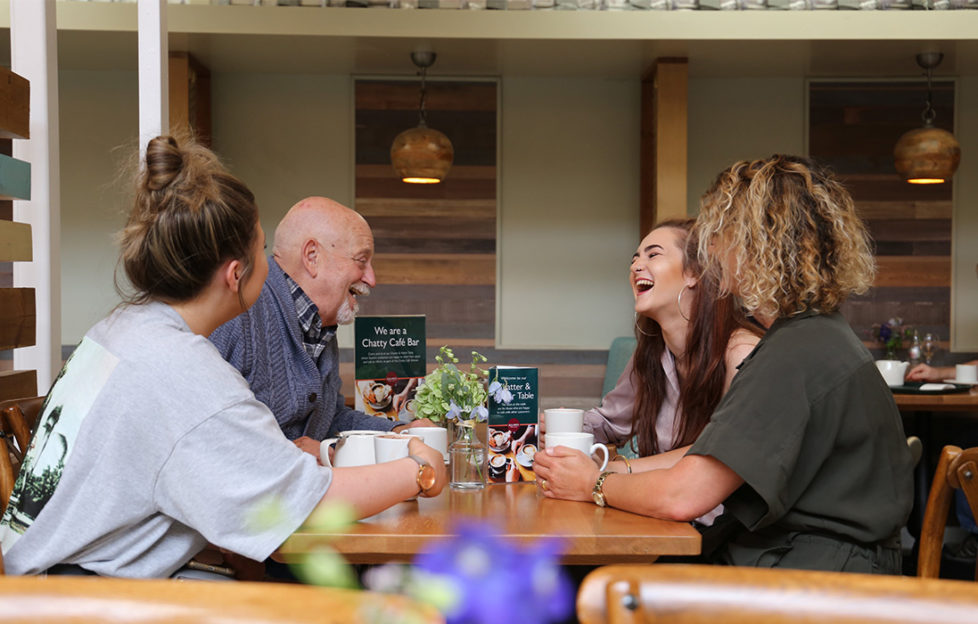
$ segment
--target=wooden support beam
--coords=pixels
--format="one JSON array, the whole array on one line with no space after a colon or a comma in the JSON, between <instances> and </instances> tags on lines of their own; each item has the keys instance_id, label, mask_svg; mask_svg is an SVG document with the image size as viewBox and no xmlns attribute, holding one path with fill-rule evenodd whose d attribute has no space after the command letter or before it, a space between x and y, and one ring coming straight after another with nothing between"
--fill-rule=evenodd
<instances>
[{"instance_id":1,"label":"wooden support beam","mask_svg":"<svg viewBox=\"0 0 978 624\"><path fill-rule=\"evenodd\" d=\"M36 322L35 291L31 288L0 288L0 350L36 345Z\"/></svg>"},{"instance_id":2,"label":"wooden support beam","mask_svg":"<svg viewBox=\"0 0 978 624\"><path fill-rule=\"evenodd\" d=\"M170 52L168 73L169 125L171 132L190 131L199 143L209 147L211 143L211 112L210 71L187 52Z\"/></svg>"},{"instance_id":3,"label":"wooden support beam","mask_svg":"<svg viewBox=\"0 0 978 624\"><path fill-rule=\"evenodd\" d=\"M29 125L30 88L27 80L5 68L0 66L0 138L15 139L26 139L30 138Z\"/></svg>"},{"instance_id":4,"label":"wooden support beam","mask_svg":"<svg viewBox=\"0 0 978 624\"><path fill-rule=\"evenodd\" d=\"M688 216L686 203L688 134L687 128L688 78L688 60L683 58L660 58L642 82L641 126L640 235L644 236L658 220Z\"/></svg>"},{"instance_id":5,"label":"wooden support beam","mask_svg":"<svg viewBox=\"0 0 978 624\"><path fill-rule=\"evenodd\" d=\"M0 262L25 261L33 261L32 246L32 236L30 224L0 220Z\"/></svg>"},{"instance_id":6,"label":"wooden support beam","mask_svg":"<svg viewBox=\"0 0 978 624\"><path fill-rule=\"evenodd\" d=\"M31 163L0 154L0 199L20 199L29 200L31 196Z\"/></svg>"},{"instance_id":7,"label":"wooden support beam","mask_svg":"<svg viewBox=\"0 0 978 624\"><path fill-rule=\"evenodd\" d=\"M0 401L19 398L38 396L37 372L32 370L26 371L14 370L0 372Z\"/></svg>"}]
</instances>

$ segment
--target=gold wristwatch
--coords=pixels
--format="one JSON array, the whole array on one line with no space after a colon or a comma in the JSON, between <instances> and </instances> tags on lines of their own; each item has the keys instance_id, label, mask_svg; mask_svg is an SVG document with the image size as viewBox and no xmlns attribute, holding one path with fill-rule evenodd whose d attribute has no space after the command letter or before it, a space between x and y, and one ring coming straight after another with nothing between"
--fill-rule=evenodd
<instances>
[{"instance_id":1,"label":"gold wristwatch","mask_svg":"<svg viewBox=\"0 0 978 624\"><path fill-rule=\"evenodd\" d=\"M603 490L603 485L607 477L614 473L607 471L600 474L593 488L592 497L594 501L598 506L605 507L606 505L606 499Z\"/></svg>"},{"instance_id":2,"label":"gold wristwatch","mask_svg":"<svg viewBox=\"0 0 978 624\"><path fill-rule=\"evenodd\" d=\"M407 456L418 463L419 467L416 480L419 487L421 496L427 496L427 492L433 487L436 481L436 474L434 468L425 460L418 456L412 454Z\"/></svg>"}]
</instances>

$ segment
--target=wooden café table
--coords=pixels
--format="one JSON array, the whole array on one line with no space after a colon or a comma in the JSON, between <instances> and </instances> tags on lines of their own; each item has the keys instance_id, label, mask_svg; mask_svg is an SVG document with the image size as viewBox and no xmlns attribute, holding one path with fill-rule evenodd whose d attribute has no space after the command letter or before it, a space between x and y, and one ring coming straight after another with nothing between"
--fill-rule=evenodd
<instances>
[{"instance_id":1,"label":"wooden caf\u00e9 table","mask_svg":"<svg viewBox=\"0 0 978 624\"><path fill-rule=\"evenodd\" d=\"M451 537L455 519L469 518L494 523L505 537L528 544L547 536L562 536L565 540L562 563L592 565L635 562L651 562L661 555L694 555L700 552L700 535L690 524L649 518L613 508L600 508L596 504L549 499L538 493L534 482L489 485L482 490L462 491L447 487L436 497L403 502L379 514L362 520L339 532L325 533L301 528L283 544L273 558L280 561L293 562L322 545L327 545L344 555L351 563L408 562L431 541Z\"/></svg>"}]
</instances>

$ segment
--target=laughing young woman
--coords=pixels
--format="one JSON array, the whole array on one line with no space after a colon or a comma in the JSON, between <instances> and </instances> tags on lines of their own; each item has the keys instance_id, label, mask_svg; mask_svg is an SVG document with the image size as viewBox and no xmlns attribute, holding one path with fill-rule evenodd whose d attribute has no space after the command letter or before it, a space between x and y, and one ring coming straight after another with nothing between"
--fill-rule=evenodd
<instances>
[{"instance_id":1,"label":"laughing young woman","mask_svg":"<svg viewBox=\"0 0 978 624\"><path fill-rule=\"evenodd\" d=\"M734 303L732 297L717 297L716 284L699 276L698 263L687 252L692 219L661 221L639 244L629 267L629 277L635 299L637 347L618 386L609 394L601 408L585 414L585 430L593 432L597 441L625 445L634 437L638 443L639 459L613 461L607 470L622 473L640 473L674 463L697 437L737 372L737 366L755 348L760 332ZM593 462L578 453L561 459L547 453L538 455L534 463L540 483L561 492L568 479L593 486ZM708 527L722 510L720 506L696 518ZM644 497L640 491L635 492L636 501Z\"/></svg>"}]
</instances>

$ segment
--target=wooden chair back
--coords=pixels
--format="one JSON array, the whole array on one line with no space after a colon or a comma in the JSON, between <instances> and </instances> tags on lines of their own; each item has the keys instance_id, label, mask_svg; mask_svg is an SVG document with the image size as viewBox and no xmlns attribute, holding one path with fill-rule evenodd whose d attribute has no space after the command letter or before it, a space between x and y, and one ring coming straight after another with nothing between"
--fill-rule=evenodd
<instances>
[{"instance_id":1,"label":"wooden chair back","mask_svg":"<svg viewBox=\"0 0 978 624\"><path fill-rule=\"evenodd\" d=\"M14 399L0 402L0 474L0 515L4 511L13 488L20 465L26 452L37 423L45 397L28 397L30 398Z\"/></svg>"},{"instance_id":2,"label":"wooden chair back","mask_svg":"<svg viewBox=\"0 0 978 624\"><path fill-rule=\"evenodd\" d=\"M75 623L148 622L274 624L295 623L355 623L408 621L423 624L445 622L434 609L414 602L405 596L277 583L255 583L243 582L221 583L201 581L139 580L70 576L30 577L0 576L0 624L19 623L50 624L68 621Z\"/></svg>"},{"instance_id":3,"label":"wooden chair back","mask_svg":"<svg viewBox=\"0 0 978 624\"><path fill-rule=\"evenodd\" d=\"M893 576L780 569L769 569L700 565L653 565L617 565L598 568L584 579L577 598L577 615L581 624L635 624L649 622L664 624L902 624L926 622L930 624L958 624L974 620L978 609L978 585L968 582Z\"/></svg>"},{"instance_id":4,"label":"wooden chair back","mask_svg":"<svg viewBox=\"0 0 978 624\"><path fill-rule=\"evenodd\" d=\"M964 493L973 515L978 519L978 446L963 450L957 446L949 445L943 448L937 465L926 505L919 543L919 549L917 575L926 578L939 578L944 534L949 512L954 498L954 490L959 489ZM978 580L978 561L976 561L976 580Z\"/></svg>"}]
</instances>

